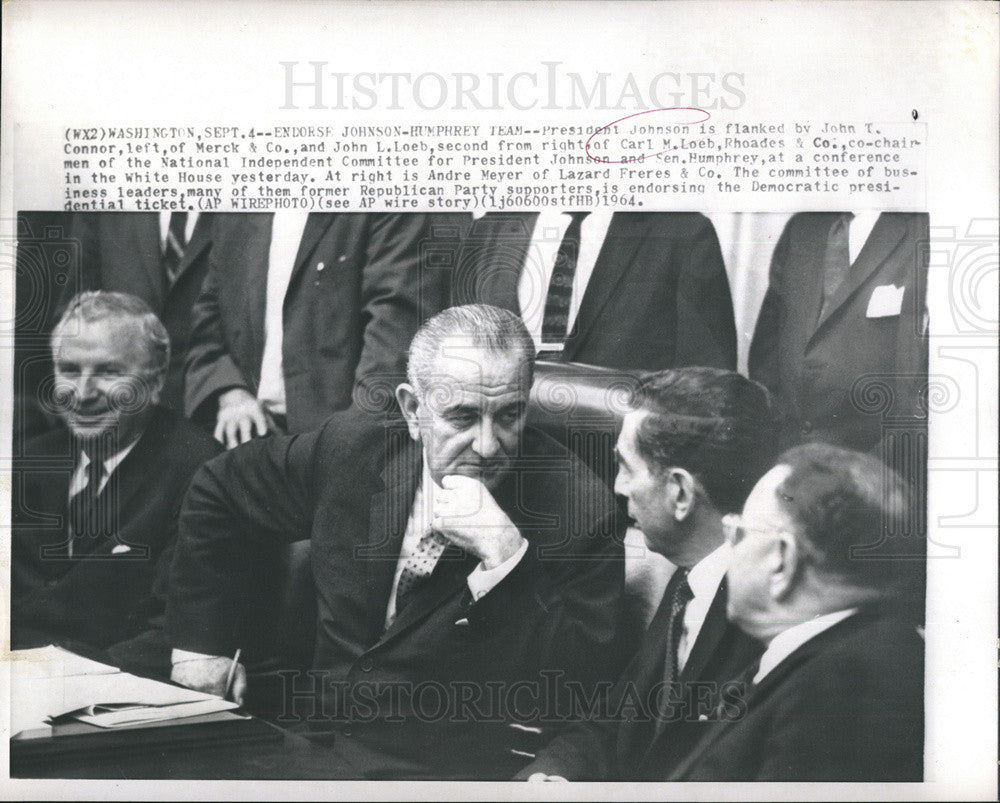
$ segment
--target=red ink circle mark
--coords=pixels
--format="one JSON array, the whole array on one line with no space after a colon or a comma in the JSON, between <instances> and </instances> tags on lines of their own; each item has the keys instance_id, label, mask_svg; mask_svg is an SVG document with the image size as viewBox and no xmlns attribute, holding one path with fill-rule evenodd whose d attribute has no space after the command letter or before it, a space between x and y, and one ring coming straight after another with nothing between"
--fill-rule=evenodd
<instances>
[{"instance_id":1,"label":"red ink circle mark","mask_svg":"<svg viewBox=\"0 0 1000 803\"><path fill-rule=\"evenodd\" d=\"M590 160L604 164L625 164L644 161L649 158L653 158L669 151L679 149L679 145L655 153L645 154L621 160L602 159L590 154L590 144L593 139L602 132L615 125L626 120L643 115L667 112L673 113L680 112L695 112L705 116L694 120L680 120L670 123L674 125L693 125L707 121L711 116L709 112L697 107L669 107L658 109L648 110L632 114L609 123L594 131L588 139L585 145L585 153Z\"/></svg>"}]
</instances>

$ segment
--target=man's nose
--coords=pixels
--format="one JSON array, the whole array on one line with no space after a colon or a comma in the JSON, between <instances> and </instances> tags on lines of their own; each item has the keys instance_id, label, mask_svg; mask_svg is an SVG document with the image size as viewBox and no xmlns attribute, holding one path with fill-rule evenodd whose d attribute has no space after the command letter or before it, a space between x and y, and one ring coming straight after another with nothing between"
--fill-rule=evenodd
<instances>
[{"instance_id":1,"label":"man's nose","mask_svg":"<svg viewBox=\"0 0 1000 803\"><path fill-rule=\"evenodd\" d=\"M500 448L500 443L494 430L493 421L486 419L480 423L477 429L476 436L473 441L472 446L473 451L481 457L488 458L496 454Z\"/></svg>"},{"instance_id":2,"label":"man's nose","mask_svg":"<svg viewBox=\"0 0 1000 803\"><path fill-rule=\"evenodd\" d=\"M622 476L621 472L618 472L615 479L613 491L616 494L623 497L628 497L628 490L626 482Z\"/></svg>"},{"instance_id":3,"label":"man's nose","mask_svg":"<svg viewBox=\"0 0 1000 803\"><path fill-rule=\"evenodd\" d=\"M73 395L77 402L81 402L91 400L98 396L98 377L94 374L90 372L81 372L75 378L72 385Z\"/></svg>"}]
</instances>

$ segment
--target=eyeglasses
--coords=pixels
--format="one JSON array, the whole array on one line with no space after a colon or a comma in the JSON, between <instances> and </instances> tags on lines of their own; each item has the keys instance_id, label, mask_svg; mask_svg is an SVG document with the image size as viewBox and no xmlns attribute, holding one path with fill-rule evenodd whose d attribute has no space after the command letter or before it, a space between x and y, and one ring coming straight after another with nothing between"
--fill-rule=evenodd
<instances>
[{"instance_id":1,"label":"eyeglasses","mask_svg":"<svg viewBox=\"0 0 1000 803\"><path fill-rule=\"evenodd\" d=\"M722 524L726 540L730 546L734 546L742 541L748 533L774 533L785 532L781 529L749 527L745 525L740 514L731 513L724 516L722 520Z\"/></svg>"}]
</instances>

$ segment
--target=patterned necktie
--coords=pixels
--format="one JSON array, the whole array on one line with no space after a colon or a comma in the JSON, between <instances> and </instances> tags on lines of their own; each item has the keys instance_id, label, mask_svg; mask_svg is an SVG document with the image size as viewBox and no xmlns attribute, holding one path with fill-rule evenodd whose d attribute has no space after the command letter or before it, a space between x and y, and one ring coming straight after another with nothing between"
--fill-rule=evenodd
<instances>
[{"instance_id":1,"label":"patterned necktie","mask_svg":"<svg viewBox=\"0 0 1000 803\"><path fill-rule=\"evenodd\" d=\"M824 257L822 302L820 312L820 320L827 313L829 303L831 298L847 276L850 268L849 233L849 224L854 215L850 213L844 213L837 217L830 229L827 246Z\"/></svg>"},{"instance_id":2,"label":"patterned necktie","mask_svg":"<svg viewBox=\"0 0 1000 803\"><path fill-rule=\"evenodd\" d=\"M587 212L570 212L571 220L558 249L547 293L543 315L542 332L543 351L546 345L563 345L568 333L569 309L572 296L573 284L580 248L582 222L591 213Z\"/></svg>"},{"instance_id":3,"label":"patterned necktie","mask_svg":"<svg viewBox=\"0 0 1000 803\"><path fill-rule=\"evenodd\" d=\"M678 649L683 629L684 615L688 604L693 597L693 593L687 580L688 570L682 567L678 567L668 584L667 594L670 601L670 611L667 628L667 651L664 670L664 681L667 687L676 682L679 674L678 665Z\"/></svg>"},{"instance_id":4,"label":"patterned necktie","mask_svg":"<svg viewBox=\"0 0 1000 803\"><path fill-rule=\"evenodd\" d=\"M430 530L419 540L413 554L405 560L397 585L396 602L397 617L412 599L413 594L432 574L438 561L448 544L447 540L438 531Z\"/></svg>"},{"instance_id":5,"label":"patterned necktie","mask_svg":"<svg viewBox=\"0 0 1000 803\"><path fill-rule=\"evenodd\" d=\"M164 269L170 285L176 280L187 243L185 239L187 216L187 212L173 212L170 217L163 257Z\"/></svg>"}]
</instances>

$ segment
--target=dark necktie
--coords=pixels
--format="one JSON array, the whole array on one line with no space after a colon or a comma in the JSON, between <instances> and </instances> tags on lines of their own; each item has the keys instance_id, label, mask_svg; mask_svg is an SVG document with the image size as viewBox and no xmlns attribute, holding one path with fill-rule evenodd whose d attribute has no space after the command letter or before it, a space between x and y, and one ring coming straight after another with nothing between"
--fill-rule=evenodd
<instances>
[{"instance_id":1,"label":"dark necktie","mask_svg":"<svg viewBox=\"0 0 1000 803\"><path fill-rule=\"evenodd\" d=\"M820 320L827 313L829 303L831 298L847 276L850 268L849 233L849 224L854 215L850 213L844 213L837 217L830 229L827 246L824 257L822 303L820 311Z\"/></svg>"},{"instance_id":2,"label":"dark necktie","mask_svg":"<svg viewBox=\"0 0 1000 803\"><path fill-rule=\"evenodd\" d=\"M169 283L172 284L176 280L187 243L185 239L187 212L173 212L170 217L163 257L164 269Z\"/></svg>"},{"instance_id":3,"label":"dark necktie","mask_svg":"<svg viewBox=\"0 0 1000 803\"><path fill-rule=\"evenodd\" d=\"M687 581L688 570L682 567L678 567L668 584L667 594L670 601L670 610L667 628L667 652L664 669L664 682L668 687L677 681L679 673L678 649L683 629L684 615L688 604L693 597L693 593Z\"/></svg>"},{"instance_id":4,"label":"dark necktie","mask_svg":"<svg viewBox=\"0 0 1000 803\"><path fill-rule=\"evenodd\" d=\"M109 527L105 507L101 502L101 484L105 476L105 467L101 449L94 446L89 446L84 453L89 461L86 468L86 485L69 500L70 541L69 554L80 554L89 552L96 539L103 535L110 535Z\"/></svg>"},{"instance_id":5,"label":"dark necktie","mask_svg":"<svg viewBox=\"0 0 1000 803\"><path fill-rule=\"evenodd\" d=\"M670 579L665 590L664 598L669 606L667 626L666 653L664 657L663 682L663 693L660 703L668 706L659 711L655 723L655 734L659 735L668 722L673 721L675 714L673 706L683 695L677 687L679 673L678 648L683 629L684 617L687 605L693 597L687 578L688 570L679 566Z\"/></svg>"},{"instance_id":6,"label":"dark necktie","mask_svg":"<svg viewBox=\"0 0 1000 803\"><path fill-rule=\"evenodd\" d=\"M543 315L542 332L542 346L543 350L549 345L563 345L568 333L569 311L573 288L573 283L579 255L582 223L589 212L570 212L571 220L558 249L547 293Z\"/></svg>"}]
</instances>

